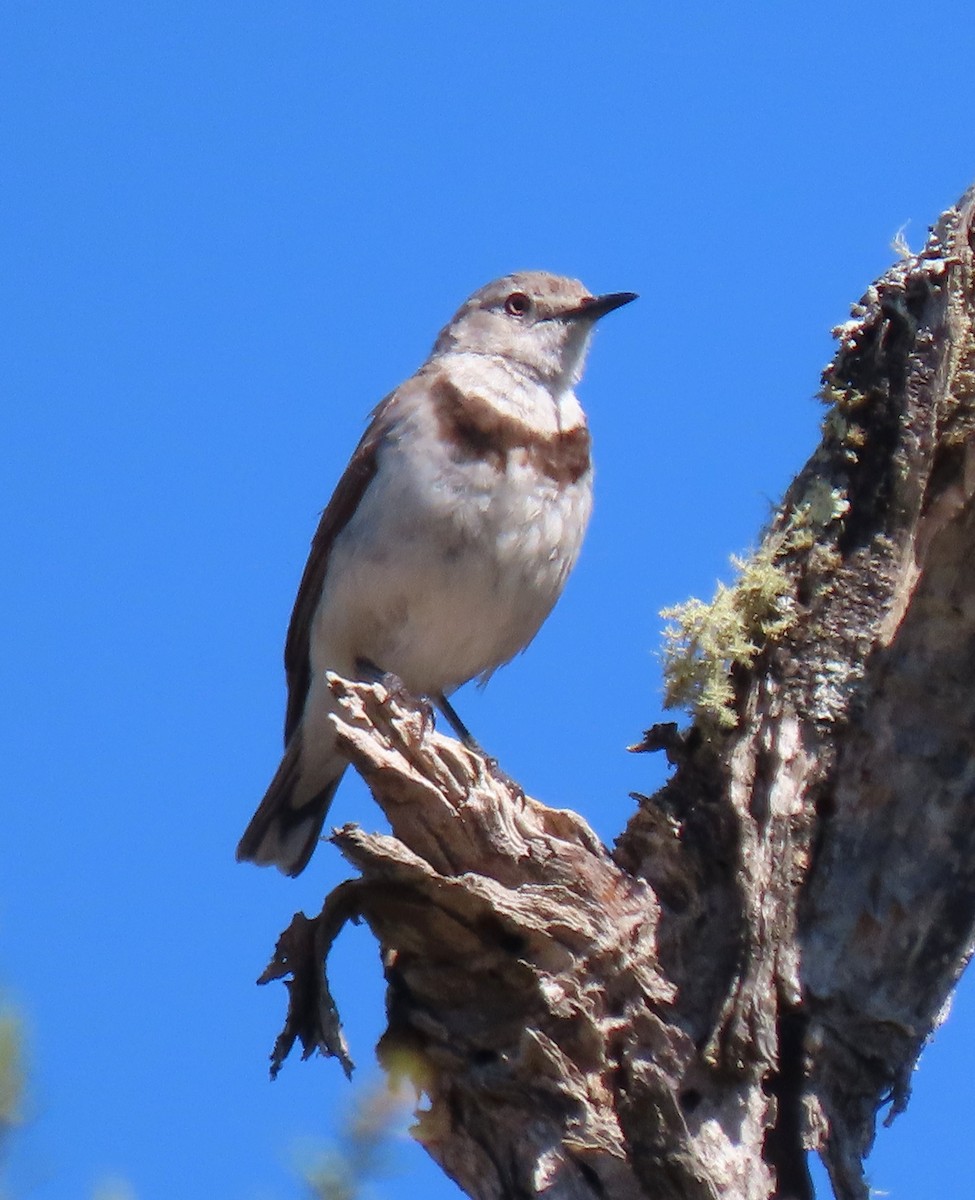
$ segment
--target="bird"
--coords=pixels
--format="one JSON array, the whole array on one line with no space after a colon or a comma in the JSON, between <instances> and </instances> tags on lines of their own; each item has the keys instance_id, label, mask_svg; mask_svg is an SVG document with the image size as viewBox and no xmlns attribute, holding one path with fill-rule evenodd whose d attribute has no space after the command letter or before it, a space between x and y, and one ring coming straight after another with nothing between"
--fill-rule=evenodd
<instances>
[{"instance_id":1,"label":"bird","mask_svg":"<svg viewBox=\"0 0 975 1200\"><path fill-rule=\"evenodd\" d=\"M447 698L466 681L487 679L531 642L559 597L579 554L593 502L590 433L574 389L581 378L593 330L598 319L637 298L631 291L593 295L577 280L542 271L523 271L500 278L473 292L439 334L427 361L374 408L363 435L320 518L294 604L284 654L288 690L282 761L237 847L237 860L275 866L294 877L307 867L347 763L339 751L330 717L338 710L327 683L327 671L357 680L397 679L408 693L433 702L466 744L478 748Z\"/></svg>"}]
</instances>

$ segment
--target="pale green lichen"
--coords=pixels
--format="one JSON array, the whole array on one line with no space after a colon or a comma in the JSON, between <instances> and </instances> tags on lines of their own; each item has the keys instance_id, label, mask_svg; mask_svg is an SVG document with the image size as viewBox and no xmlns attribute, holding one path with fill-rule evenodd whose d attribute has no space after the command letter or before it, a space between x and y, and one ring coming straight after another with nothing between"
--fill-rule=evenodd
<instances>
[{"instance_id":1,"label":"pale green lichen","mask_svg":"<svg viewBox=\"0 0 975 1200\"><path fill-rule=\"evenodd\" d=\"M731 558L738 575L731 585L720 584L710 604L695 598L661 611L668 623L663 632L664 706L689 708L706 737L737 726L733 677L734 668L750 668L760 652L783 639L797 620L793 577L782 564L800 560L807 589L829 579L842 561L833 539L824 536L828 528L841 520L851 507L846 492L822 478L814 478L788 514L782 513L760 549L748 559Z\"/></svg>"},{"instance_id":2,"label":"pale green lichen","mask_svg":"<svg viewBox=\"0 0 975 1200\"><path fill-rule=\"evenodd\" d=\"M814 540L830 525L841 518L849 511L850 503L845 491L832 485L828 480L818 478L813 480L805 492L801 501L794 508L789 518L783 547L788 550L805 548L810 537Z\"/></svg>"},{"instance_id":3,"label":"pale green lichen","mask_svg":"<svg viewBox=\"0 0 975 1200\"><path fill-rule=\"evenodd\" d=\"M854 464L858 461L859 451L865 446L867 438L866 431L863 426L850 418L848 413L835 404L827 413L822 422L822 430L824 441L837 446L842 457L847 463Z\"/></svg>"},{"instance_id":4,"label":"pale green lichen","mask_svg":"<svg viewBox=\"0 0 975 1200\"><path fill-rule=\"evenodd\" d=\"M821 425L823 436L823 450L836 455L849 466L855 466L859 460L860 452L867 443L867 431L862 421L862 411L870 396L852 387L841 388L831 384L825 384L818 396L828 407Z\"/></svg>"},{"instance_id":5,"label":"pale green lichen","mask_svg":"<svg viewBox=\"0 0 975 1200\"><path fill-rule=\"evenodd\" d=\"M732 585L721 584L709 605L695 598L662 611L661 615L670 623L664 630L664 658L665 706L689 708L706 732L733 729L737 723L731 672L737 666L750 666L763 647L782 638L793 622L792 585L788 574L775 564L775 548L769 543L749 559L731 559L739 575Z\"/></svg>"},{"instance_id":6,"label":"pale green lichen","mask_svg":"<svg viewBox=\"0 0 975 1200\"><path fill-rule=\"evenodd\" d=\"M867 403L869 395L851 386L839 387L831 383L827 383L819 390L818 397L824 404L833 407L843 413L851 413L861 408Z\"/></svg>"}]
</instances>

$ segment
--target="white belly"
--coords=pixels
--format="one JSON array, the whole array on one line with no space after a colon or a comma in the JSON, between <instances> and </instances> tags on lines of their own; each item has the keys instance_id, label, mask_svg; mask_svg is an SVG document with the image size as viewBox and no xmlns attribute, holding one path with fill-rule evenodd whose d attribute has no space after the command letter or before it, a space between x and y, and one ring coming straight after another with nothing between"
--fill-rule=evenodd
<instances>
[{"instance_id":1,"label":"white belly","mask_svg":"<svg viewBox=\"0 0 975 1200\"><path fill-rule=\"evenodd\" d=\"M447 692L476 676L485 677L530 642L558 597L579 552L591 506L591 473L570 484L559 484L512 453L504 473L487 463L455 462L429 445L388 448L359 508L333 546L312 636L312 671L334 670L351 674L359 657L399 676L408 689L419 694Z\"/></svg>"}]
</instances>

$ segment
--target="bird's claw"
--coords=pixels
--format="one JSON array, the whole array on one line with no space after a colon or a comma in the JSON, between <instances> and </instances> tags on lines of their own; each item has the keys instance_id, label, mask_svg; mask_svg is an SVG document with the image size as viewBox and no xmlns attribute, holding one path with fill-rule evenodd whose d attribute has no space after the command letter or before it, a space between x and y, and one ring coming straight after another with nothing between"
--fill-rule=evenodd
<instances>
[{"instance_id":1,"label":"bird's claw","mask_svg":"<svg viewBox=\"0 0 975 1200\"><path fill-rule=\"evenodd\" d=\"M493 780L508 790L516 799L525 800L525 793L520 784L509 776L500 766L497 759L480 751L481 756L488 774Z\"/></svg>"},{"instance_id":2,"label":"bird's claw","mask_svg":"<svg viewBox=\"0 0 975 1200\"><path fill-rule=\"evenodd\" d=\"M385 690L391 699L417 712L421 719L420 737L424 739L435 726L434 706L427 697L416 695L407 688L399 676L391 672L384 672L377 681Z\"/></svg>"}]
</instances>

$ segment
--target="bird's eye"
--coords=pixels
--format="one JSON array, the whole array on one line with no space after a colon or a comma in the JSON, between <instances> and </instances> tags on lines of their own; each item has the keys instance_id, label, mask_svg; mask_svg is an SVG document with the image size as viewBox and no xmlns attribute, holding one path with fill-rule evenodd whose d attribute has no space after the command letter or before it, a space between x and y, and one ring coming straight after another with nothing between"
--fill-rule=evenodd
<instances>
[{"instance_id":1,"label":"bird's eye","mask_svg":"<svg viewBox=\"0 0 975 1200\"><path fill-rule=\"evenodd\" d=\"M518 317L525 315L529 310L531 306L531 301L528 295L522 292L514 292L508 296L505 302L505 309L508 314Z\"/></svg>"}]
</instances>

